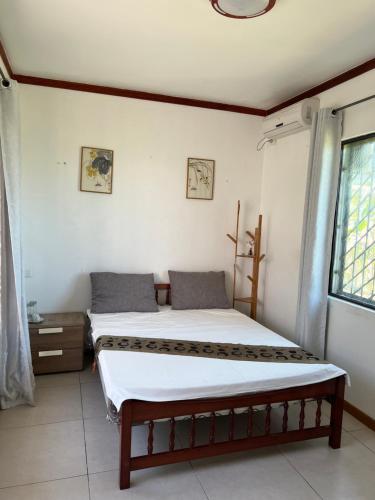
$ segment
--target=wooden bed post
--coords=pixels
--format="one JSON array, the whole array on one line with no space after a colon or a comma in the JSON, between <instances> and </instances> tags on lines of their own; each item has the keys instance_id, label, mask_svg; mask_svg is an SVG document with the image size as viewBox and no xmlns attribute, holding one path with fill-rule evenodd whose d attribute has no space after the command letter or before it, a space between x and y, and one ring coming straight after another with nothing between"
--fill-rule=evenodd
<instances>
[{"instance_id":1,"label":"wooden bed post","mask_svg":"<svg viewBox=\"0 0 375 500\"><path fill-rule=\"evenodd\" d=\"M124 402L121 407L120 436L120 489L128 489L130 486L130 471L131 449L132 423L132 401L130 400Z\"/></svg>"},{"instance_id":2,"label":"wooden bed post","mask_svg":"<svg viewBox=\"0 0 375 500\"><path fill-rule=\"evenodd\" d=\"M329 438L329 444L333 449L337 449L341 447L342 422L343 416L344 393L345 389L345 376L341 376L336 379L336 387L335 394L331 398L331 419L330 423L331 427L331 432Z\"/></svg>"}]
</instances>

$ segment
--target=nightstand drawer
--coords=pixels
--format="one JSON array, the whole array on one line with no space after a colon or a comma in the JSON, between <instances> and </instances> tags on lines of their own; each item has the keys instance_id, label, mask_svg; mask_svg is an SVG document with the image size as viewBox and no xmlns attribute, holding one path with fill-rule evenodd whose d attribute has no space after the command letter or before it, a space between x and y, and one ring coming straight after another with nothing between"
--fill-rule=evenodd
<instances>
[{"instance_id":1,"label":"nightstand drawer","mask_svg":"<svg viewBox=\"0 0 375 500\"><path fill-rule=\"evenodd\" d=\"M81 370L83 367L84 337L86 332L86 323L83 313L71 312L69 313L62 313L42 314L44 319L42 323L37 324L29 323L30 343L32 356L33 368L35 374Z\"/></svg>"},{"instance_id":2,"label":"nightstand drawer","mask_svg":"<svg viewBox=\"0 0 375 500\"><path fill-rule=\"evenodd\" d=\"M83 342L84 329L81 327L45 327L41 326L40 328L30 328L30 339L33 350L48 350L64 348L67 349L82 348Z\"/></svg>"},{"instance_id":3,"label":"nightstand drawer","mask_svg":"<svg viewBox=\"0 0 375 500\"><path fill-rule=\"evenodd\" d=\"M53 348L49 347L45 349L32 350L32 361L34 374L80 370L83 368L83 349L81 348L74 349L64 348Z\"/></svg>"}]
</instances>

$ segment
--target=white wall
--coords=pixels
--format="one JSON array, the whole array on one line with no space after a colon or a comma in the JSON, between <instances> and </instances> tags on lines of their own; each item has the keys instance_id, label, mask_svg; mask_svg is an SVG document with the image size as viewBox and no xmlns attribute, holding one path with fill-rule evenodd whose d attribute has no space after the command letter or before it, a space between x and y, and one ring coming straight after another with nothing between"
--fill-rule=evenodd
<instances>
[{"instance_id":1,"label":"white wall","mask_svg":"<svg viewBox=\"0 0 375 500\"><path fill-rule=\"evenodd\" d=\"M28 299L36 299L42 312L84 310L89 304L89 272L94 271L137 272L154 272L158 281L167 280L167 269L194 270L224 269L231 272L233 265L233 247L225 234L234 230L236 201L241 198L244 218L243 224L252 227L259 211L262 155L255 151L260 131L260 118L251 116L101 95L22 85L20 90L23 165L22 189L23 209L23 234L26 272L31 275L26 281ZM114 149L113 195L79 192L80 147L85 145ZM185 200L186 162L189 156L216 159L214 201Z\"/></svg>"},{"instance_id":2,"label":"white wall","mask_svg":"<svg viewBox=\"0 0 375 500\"><path fill-rule=\"evenodd\" d=\"M250 116L39 87L21 86L21 108L23 163L23 210L25 265L33 277L26 279L28 298L36 298L42 311L82 310L89 305L89 272L95 270L155 272L158 280L166 280L168 268L192 270L223 269L232 272L232 245L224 235L234 229L235 204L238 197L243 203L243 228L254 226L260 205L264 218L263 250L267 253L262 272L263 306L260 310L265 324L289 338L294 339L299 264L309 141L309 131L290 136L265 147L262 181L262 155L255 151L260 134L260 118ZM354 386L346 392L348 400L375 418L375 372L369 355L375 350L375 313L338 301L330 300L328 334L328 358L349 371ZM81 193L79 189L79 154L82 144L114 149L114 189L112 195ZM216 159L215 195L213 201L185 200L186 159L189 155ZM322 106L339 106L372 94L375 87L375 70L319 95ZM375 105L373 101L345 111L344 136L349 137L375 130Z\"/></svg>"},{"instance_id":3,"label":"white wall","mask_svg":"<svg viewBox=\"0 0 375 500\"><path fill-rule=\"evenodd\" d=\"M375 419L375 366L372 356L375 351L375 311L354 305L331 297L329 301L327 341L327 356L329 360L345 368L350 374L352 385L346 392L346 399L354 405ZM352 87L346 84L326 92L321 96L321 105L326 106L339 106L373 94L375 87L375 70L354 80ZM346 110L344 116L343 139L354 137L375 131L375 99Z\"/></svg>"},{"instance_id":4,"label":"white wall","mask_svg":"<svg viewBox=\"0 0 375 500\"><path fill-rule=\"evenodd\" d=\"M346 389L346 399L358 408L375 419L375 366L373 357L375 350L375 312L371 310L342 301L331 297L329 301L327 358L334 363L345 368L349 373L352 385Z\"/></svg>"},{"instance_id":5,"label":"white wall","mask_svg":"<svg viewBox=\"0 0 375 500\"><path fill-rule=\"evenodd\" d=\"M261 210L265 215L267 225L265 239L267 257L265 261L263 274L264 292L263 322L291 339L294 337L301 241L309 142L309 133L305 132L278 140L275 145L266 145L264 157ZM346 397L350 402L375 418L375 368L369 354L375 352L375 313L339 300L329 299L329 310L327 358L347 370L351 376L353 384L351 388L347 390ZM338 107L373 94L375 86L375 71L371 71L319 95L321 107ZM347 138L375 131L375 100L345 110L343 137Z\"/></svg>"},{"instance_id":6,"label":"white wall","mask_svg":"<svg viewBox=\"0 0 375 500\"><path fill-rule=\"evenodd\" d=\"M266 255L262 272L260 296L262 297L260 310L262 320L268 327L289 338L293 338L295 325L298 281L299 277L299 264L305 195L304 187L306 183L308 152L309 154L310 131L305 131L283 138L272 144L267 144L264 157L261 204L261 212L264 217L264 234L262 250Z\"/></svg>"}]
</instances>

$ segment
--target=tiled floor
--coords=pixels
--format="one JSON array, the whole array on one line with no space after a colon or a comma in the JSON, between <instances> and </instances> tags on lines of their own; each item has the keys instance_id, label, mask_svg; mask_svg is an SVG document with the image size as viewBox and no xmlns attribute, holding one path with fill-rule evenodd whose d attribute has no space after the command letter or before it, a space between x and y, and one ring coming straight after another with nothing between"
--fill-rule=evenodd
<instances>
[{"instance_id":1,"label":"tiled floor","mask_svg":"<svg viewBox=\"0 0 375 500\"><path fill-rule=\"evenodd\" d=\"M209 459L133 472L131 490L122 491L118 490L118 435L116 427L106 421L104 399L98 378L88 369L80 373L49 375L37 378L36 407L22 407L0 412L0 500L150 500L229 500L306 500L321 499L358 500L375 500L375 434L349 415L345 414L344 423L343 446L339 451L328 448L327 439L322 439ZM144 453L145 439L143 428L137 427L133 436L135 453ZM167 442L165 425L158 424L156 434L156 448ZM182 423L178 425L178 443L184 443L186 426Z\"/></svg>"}]
</instances>

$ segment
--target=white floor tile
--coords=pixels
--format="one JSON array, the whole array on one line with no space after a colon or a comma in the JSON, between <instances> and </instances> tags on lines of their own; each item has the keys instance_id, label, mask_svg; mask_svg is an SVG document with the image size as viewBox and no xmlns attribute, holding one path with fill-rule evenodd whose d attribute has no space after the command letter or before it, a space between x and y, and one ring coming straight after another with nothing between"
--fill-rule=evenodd
<instances>
[{"instance_id":1,"label":"white floor tile","mask_svg":"<svg viewBox=\"0 0 375 500\"><path fill-rule=\"evenodd\" d=\"M169 422L157 422L154 424L153 437L153 453L157 453L165 451L168 451L169 447L170 433L170 427ZM132 456L147 455L148 437L148 425L140 425L138 426L134 426L132 430ZM175 450L179 449L181 447L181 443L176 425L175 434Z\"/></svg>"},{"instance_id":2,"label":"white floor tile","mask_svg":"<svg viewBox=\"0 0 375 500\"><path fill-rule=\"evenodd\" d=\"M299 429L301 412L301 406L299 402L294 403L290 402L288 410L288 430L295 430ZM314 401L306 402L304 410L304 428L316 427L316 421L317 403ZM282 432L283 417L284 411L284 407L273 407L271 413L271 432ZM329 425L330 419L325 412L321 411L321 425ZM265 412L263 412L263 423L262 427L264 432Z\"/></svg>"},{"instance_id":3,"label":"white floor tile","mask_svg":"<svg viewBox=\"0 0 375 500\"><path fill-rule=\"evenodd\" d=\"M71 385L79 383L79 372L67 372L69 373L49 374L43 375L39 375L35 377L36 387L47 387L51 386L55 387L61 385Z\"/></svg>"},{"instance_id":4,"label":"white floor tile","mask_svg":"<svg viewBox=\"0 0 375 500\"><path fill-rule=\"evenodd\" d=\"M91 500L203 500L208 500L206 496L191 468L189 463L184 463L159 467L131 472L131 487L127 490L119 490L119 474L117 470L108 472L90 475L89 478Z\"/></svg>"},{"instance_id":5,"label":"white floor tile","mask_svg":"<svg viewBox=\"0 0 375 500\"><path fill-rule=\"evenodd\" d=\"M229 499L242 500L257 500L261 499L274 500L315 500L319 498L311 488L280 453L275 447L243 453L193 461L193 467L206 493L210 500L225 500Z\"/></svg>"},{"instance_id":6,"label":"white floor tile","mask_svg":"<svg viewBox=\"0 0 375 500\"><path fill-rule=\"evenodd\" d=\"M35 391L35 406L24 405L20 406L0 412L0 429L17 427L30 426L72 420L77 420L82 418L82 409L80 391L80 384L74 385L62 385L41 387L37 387Z\"/></svg>"},{"instance_id":7,"label":"white floor tile","mask_svg":"<svg viewBox=\"0 0 375 500\"><path fill-rule=\"evenodd\" d=\"M76 476L86 474L85 446L82 421L72 421L44 425L0 430L0 487L15 486Z\"/></svg>"},{"instance_id":8,"label":"white floor tile","mask_svg":"<svg viewBox=\"0 0 375 500\"><path fill-rule=\"evenodd\" d=\"M352 435L361 442L368 448L371 450L375 453L375 432L368 428L367 428L356 431L354 431L350 434Z\"/></svg>"},{"instance_id":9,"label":"white floor tile","mask_svg":"<svg viewBox=\"0 0 375 500\"><path fill-rule=\"evenodd\" d=\"M96 418L89 418L84 421L88 471L91 473L107 471L117 469L119 465L119 433L116 425L107 421L105 417L100 417Z\"/></svg>"},{"instance_id":10,"label":"white floor tile","mask_svg":"<svg viewBox=\"0 0 375 500\"><path fill-rule=\"evenodd\" d=\"M87 383L81 384L82 401L83 413L84 418L98 417L102 416L106 416L107 412L106 404L105 399L102 388L101 383L95 382L91 383Z\"/></svg>"},{"instance_id":11,"label":"white floor tile","mask_svg":"<svg viewBox=\"0 0 375 500\"><path fill-rule=\"evenodd\" d=\"M204 417L202 418L197 418L195 426L195 444L196 446L208 444L209 440L211 421L209 417ZM228 416L217 416L215 419L215 442L220 442L228 440L230 424L230 420ZM177 432L181 442L184 447L188 447L190 443L191 427L191 419L177 422ZM236 439L246 437L248 419L247 414L237 414L235 417L235 431L234 435ZM261 434L260 429L263 417L260 411L253 414L253 435L255 436Z\"/></svg>"},{"instance_id":12,"label":"white floor tile","mask_svg":"<svg viewBox=\"0 0 375 500\"><path fill-rule=\"evenodd\" d=\"M349 432L361 429L365 429L367 427L351 415L348 412L344 411L343 418L343 429ZM328 416L330 415L331 407L329 403L325 401L322 408L323 408L323 412Z\"/></svg>"},{"instance_id":13,"label":"white floor tile","mask_svg":"<svg viewBox=\"0 0 375 500\"><path fill-rule=\"evenodd\" d=\"M79 377L80 383L85 383L98 382L100 381L99 372L97 368L94 373L92 370L92 361L90 357L90 359L86 361L85 368L80 372L79 373Z\"/></svg>"},{"instance_id":14,"label":"white floor tile","mask_svg":"<svg viewBox=\"0 0 375 500\"><path fill-rule=\"evenodd\" d=\"M317 492L320 496L326 500L375 500L375 454L368 449L348 433L344 431L341 449L333 450L329 447L327 438L285 445L280 448L287 458Z\"/></svg>"},{"instance_id":15,"label":"white floor tile","mask_svg":"<svg viewBox=\"0 0 375 500\"><path fill-rule=\"evenodd\" d=\"M349 432L358 430L362 429L366 429L366 426L359 421L351 415L348 413L344 411L343 420L343 429Z\"/></svg>"},{"instance_id":16,"label":"white floor tile","mask_svg":"<svg viewBox=\"0 0 375 500\"><path fill-rule=\"evenodd\" d=\"M120 436L117 425L109 422L103 417L84 419L87 460L89 473L102 472L117 469L119 465L119 444ZM132 432L132 456L137 456L147 454L148 434L148 430L147 426L141 425L139 426L134 426ZM169 450L169 427L167 423L155 423L153 451L155 453ZM180 448L180 441L176 434L175 445L175 449Z\"/></svg>"},{"instance_id":17,"label":"white floor tile","mask_svg":"<svg viewBox=\"0 0 375 500\"><path fill-rule=\"evenodd\" d=\"M33 484L2 489L0 489L0 500L85 500L89 500L88 478L86 475L72 478Z\"/></svg>"},{"instance_id":18,"label":"white floor tile","mask_svg":"<svg viewBox=\"0 0 375 500\"><path fill-rule=\"evenodd\" d=\"M375 434L345 411L343 427L351 433L344 432L342 450L331 450L328 445L328 438L209 459L204 459L188 463L160 467L133 472L130 490L120 491L118 485L119 437L117 426L107 422L105 402L97 371L94 375L88 366L84 371L36 377L36 407L24 406L0 412L0 500L89 500L87 468L90 473L91 500L142 499L191 500L208 500L259 500L313 500L321 497L325 500L375 500ZM169 440L169 422L154 424L154 452L167 451ZM147 454L147 426L133 427L132 456ZM176 426L176 449L189 443L190 422L178 422ZM196 444L208 442L209 419L198 422L196 434ZM216 424L218 442L227 438L229 425L229 418L218 418ZM299 407L291 405L289 413L289 428L297 428L299 421ZM315 403L307 403L305 426L313 425L315 420ZM237 437L242 437L246 429L246 416L236 416ZM280 428L282 411L273 409L271 421L273 432ZM254 416L254 430L257 435L264 427L264 412ZM324 402L322 412L322 426L329 422L330 405ZM86 438L87 462L86 469L85 443ZM85 418L83 430L82 407Z\"/></svg>"}]
</instances>

